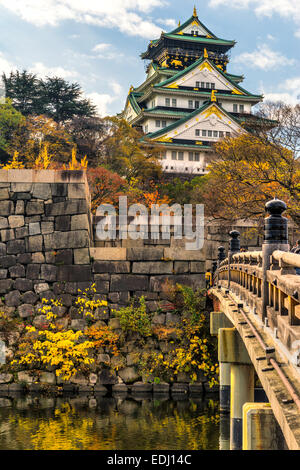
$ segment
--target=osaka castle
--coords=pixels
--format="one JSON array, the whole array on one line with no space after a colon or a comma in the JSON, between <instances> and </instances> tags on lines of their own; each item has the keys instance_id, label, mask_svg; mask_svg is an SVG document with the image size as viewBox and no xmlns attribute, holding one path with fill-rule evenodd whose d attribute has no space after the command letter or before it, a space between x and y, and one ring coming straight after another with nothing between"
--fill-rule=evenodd
<instances>
[{"instance_id":1,"label":"osaka castle","mask_svg":"<svg viewBox=\"0 0 300 470\"><path fill-rule=\"evenodd\" d=\"M229 73L228 68L229 58L228 53L235 46L235 41L222 39L218 37L199 20L195 7L192 17L169 33L162 32L160 38L151 41L146 52L140 55L146 62L147 79L137 88L131 87L126 102L125 108L121 116L133 126L142 129L144 134L143 140L155 143L162 148L161 157L164 171L170 173L178 173L203 174L207 173L207 167L214 156L213 144L220 139L248 131L256 120L251 111L253 106L262 101L263 97L249 92L240 85L244 77Z\"/></svg>"}]
</instances>

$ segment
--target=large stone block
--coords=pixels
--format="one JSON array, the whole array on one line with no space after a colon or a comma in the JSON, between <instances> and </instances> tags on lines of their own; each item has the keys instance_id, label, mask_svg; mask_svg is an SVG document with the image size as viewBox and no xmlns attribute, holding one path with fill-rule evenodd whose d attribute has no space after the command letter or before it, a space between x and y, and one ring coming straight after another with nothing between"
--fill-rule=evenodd
<instances>
[{"instance_id":1,"label":"large stone block","mask_svg":"<svg viewBox=\"0 0 300 470\"><path fill-rule=\"evenodd\" d=\"M93 272L98 274L99 273L130 273L130 262L122 261L95 261L93 264Z\"/></svg>"},{"instance_id":2,"label":"large stone block","mask_svg":"<svg viewBox=\"0 0 300 470\"><path fill-rule=\"evenodd\" d=\"M14 229L3 229L5 230L1 230L1 241L4 242L5 242L16 239L15 238L15 233Z\"/></svg>"},{"instance_id":3,"label":"large stone block","mask_svg":"<svg viewBox=\"0 0 300 470\"><path fill-rule=\"evenodd\" d=\"M22 200L17 200L15 210L15 214L18 215L23 215L25 211L24 201Z\"/></svg>"},{"instance_id":4,"label":"large stone block","mask_svg":"<svg viewBox=\"0 0 300 470\"><path fill-rule=\"evenodd\" d=\"M34 236L32 235L37 235L41 233L41 229L40 222L32 222L34 223L29 223L29 235Z\"/></svg>"},{"instance_id":5,"label":"large stone block","mask_svg":"<svg viewBox=\"0 0 300 470\"><path fill-rule=\"evenodd\" d=\"M192 275L176 275L154 276L150 278L150 290L157 292L162 292L163 288L163 285L167 280L175 284L177 283L183 285L191 287L194 289L205 288L205 281L204 276L194 274Z\"/></svg>"},{"instance_id":6,"label":"large stone block","mask_svg":"<svg viewBox=\"0 0 300 470\"><path fill-rule=\"evenodd\" d=\"M33 252L32 255L31 260L32 264L41 264L45 263L45 257L43 253L44 252Z\"/></svg>"},{"instance_id":7,"label":"large stone block","mask_svg":"<svg viewBox=\"0 0 300 470\"><path fill-rule=\"evenodd\" d=\"M18 290L22 292L30 291L32 289L33 285L33 284L32 280L19 278L14 282L14 286L16 290Z\"/></svg>"},{"instance_id":8,"label":"large stone block","mask_svg":"<svg viewBox=\"0 0 300 470\"><path fill-rule=\"evenodd\" d=\"M126 260L127 258L127 252L126 248L112 247L114 248L95 248L91 247L90 250L91 258L92 256L95 260L108 261L115 261Z\"/></svg>"},{"instance_id":9,"label":"large stone block","mask_svg":"<svg viewBox=\"0 0 300 470\"><path fill-rule=\"evenodd\" d=\"M20 254L25 252L25 241L20 239L18 240L7 241L7 254L9 255Z\"/></svg>"},{"instance_id":10,"label":"large stone block","mask_svg":"<svg viewBox=\"0 0 300 470\"><path fill-rule=\"evenodd\" d=\"M78 215L75 215L71 217L71 230L83 230L81 229L88 230L89 228L89 223L87 214L82 214Z\"/></svg>"},{"instance_id":11,"label":"large stone block","mask_svg":"<svg viewBox=\"0 0 300 470\"><path fill-rule=\"evenodd\" d=\"M55 217L55 231L60 231L64 232L66 231L70 231L71 227L71 216L67 215L61 215L63 216L59 216Z\"/></svg>"},{"instance_id":12,"label":"large stone block","mask_svg":"<svg viewBox=\"0 0 300 470\"><path fill-rule=\"evenodd\" d=\"M52 234L48 234L44 235L45 250L48 251L59 249L70 248L84 248L89 246L89 240L88 231L83 231L60 232L55 232Z\"/></svg>"},{"instance_id":13,"label":"large stone block","mask_svg":"<svg viewBox=\"0 0 300 470\"><path fill-rule=\"evenodd\" d=\"M88 248L83 248L79 249L74 249L74 262L77 266L77 264L86 265L90 263L90 259L89 250Z\"/></svg>"},{"instance_id":14,"label":"large stone block","mask_svg":"<svg viewBox=\"0 0 300 470\"><path fill-rule=\"evenodd\" d=\"M205 263L203 262L191 262L191 273L205 273Z\"/></svg>"},{"instance_id":15,"label":"large stone block","mask_svg":"<svg viewBox=\"0 0 300 470\"><path fill-rule=\"evenodd\" d=\"M0 230L3 229L9 228L8 227L8 219L6 217L2 217L1 215L0 220Z\"/></svg>"},{"instance_id":16,"label":"large stone block","mask_svg":"<svg viewBox=\"0 0 300 470\"><path fill-rule=\"evenodd\" d=\"M8 222L11 229L24 226L24 216L22 215L12 215L8 217Z\"/></svg>"},{"instance_id":17,"label":"large stone block","mask_svg":"<svg viewBox=\"0 0 300 470\"><path fill-rule=\"evenodd\" d=\"M28 246L27 251L32 252L42 252L43 250L43 236L41 235L37 235L33 236L29 236L27 239Z\"/></svg>"},{"instance_id":18,"label":"large stone block","mask_svg":"<svg viewBox=\"0 0 300 470\"><path fill-rule=\"evenodd\" d=\"M134 291L139 290L141 291L148 290L149 281L147 276L140 275L112 274L111 279L111 291L115 292L116 291Z\"/></svg>"},{"instance_id":19,"label":"large stone block","mask_svg":"<svg viewBox=\"0 0 300 470\"><path fill-rule=\"evenodd\" d=\"M173 262L169 262L165 261L166 262L134 262L133 265L132 269L132 273L141 274L172 274L173 272Z\"/></svg>"},{"instance_id":20,"label":"large stone block","mask_svg":"<svg viewBox=\"0 0 300 470\"><path fill-rule=\"evenodd\" d=\"M0 243L0 257L3 256L7 255L6 254L6 244L4 243Z\"/></svg>"},{"instance_id":21,"label":"large stone block","mask_svg":"<svg viewBox=\"0 0 300 470\"><path fill-rule=\"evenodd\" d=\"M57 266L57 281L74 282L92 282L92 275L91 266L87 265L69 265L65 266Z\"/></svg>"},{"instance_id":22,"label":"large stone block","mask_svg":"<svg viewBox=\"0 0 300 470\"><path fill-rule=\"evenodd\" d=\"M48 234L53 233L54 229L54 223L50 221L51 222L42 222L41 225L41 233L44 234Z\"/></svg>"},{"instance_id":23,"label":"large stone block","mask_svg":"<svg viewBox=\"0 0 300 470\"><path fill-rule=\"evenodd\" d=\"M33 185L32 196L33 198L45 200L51 199L51 195L52 195L51 191L51 187L49 183L36 183Z\"/></svg>"},{"instance_id":24,"label":"large stone block","mask_svg":"<svg viewBox=\"0 0 300 470\"><path fill-rule=\"evenodd\" d=\"M67 195L67 184L63 183L52 183L51 186L52 196L59 197L66 197Z\"/></svg>"},{"instance_id":25,"label":"large stone block","mask_svg":"<svg viewBox=\"0 0 300 470\"><path fill-rule=\"evenodd\" d=\"M15 229L15 237L18 239L27 237L29 235L29 231L28 226L23 226L25 227L20 227Z\"/></svg>"},{"instance_id":26,"label":"large stone block","mask_svg":"<svg viewBox=\"0 0 300 470\"><path fill-rule=\"evenodd\" d=\"M81 183L70 183L72 184L68 184L68 198L73 199L85 199L87 195L86 190L85 184Z\"/></svg>"},{"instance_id":27,"label":"large stone block","mask_svg":"<svg viewBox=\"0 0 300 470\"><path fill-rule=\"evenodd\" d=\"M8 268L15 265L16 263L16 257L12 255L8 255L10 256L4 256L0 257L0 267L3 268Z\"/></svg>"},{"instance_id":28,"label":"large stone block","mask_svg":"<svg viewBox=\"0 0 300 470\"><path fill-rule=\"evenodd\" d=\"M88 210L86 201L82 199L74 200L50 204L45 205L45 214L48 218L48 216L71 215L86 213Z\"/></svg>"},{"instance_id":29,"label":"large stone block","mask_svg":"<svg viewBox=\"0 0 300 470\"><path fill-rule=\"evenodd\" d=\"M42 264L41 267L41 271L40 278L46 281L52 282L56 281L57 273L57 267L53 265L47 264Z\"/></svg>"},{"instance_id":30,"label":"large stone block","mask_svg":"<svg viewBox=\"0 0 300 470\"><path fill-rule=\"evenodd\" d=\"M25 192L31 192L32 190L32 183L30 182L12 182L11 185L11 191L14 192L22 193Z\"/></svg>"},{"instance_id":31,"label":"large stone block","mask_svg":"<svg viewBox=\"0 0 300 470\"><path fill-rule=\"evenodd\" d=\"M8 201L4 200L6 201L0 201L0 215L3 217L8 216L14 213L14 205L12 201Z\"/></svg>"},{"instance_id":32,"label":"large stone block","mask_svg":"<svg viewBox=\"0 0 300 470\"><path fill-rule=\"evenodd\" d=\"M19 291L18 290L14 290L5 295L5 305L9 306L10 307L18 307L21 303L21 295Z\"/></svg>"},{"instance_id":33,"label":"large stone block","mask_svg":"<svg viewBox=\"0 0 300 470\"><path fill-rule=\"evenodd\" d=\"M134 367L127 367L118 371L118 374L124 382L128 384L133 383L140 379L140 375L136 370Z\"/></svg>"},{"instance_id":34,"label":"large stone block","mask_svg":"<svg viewBox=\"0 0 300 470\"><path fill-rule=\"evenodd\" d=\"M8 270L6 269L0 269L0 279L4 279L7 278Z\"/></svg>"},{"instance_id":35,"label":"large stone block","mask_svg":"<svg viewBox=\"0 0 300 470\"><path fill-rule=\"evenodd\" d=\"M73 264L73 250L71 249L64 249L66 250L61 250L56 252L55 256L55 260L51 261L54 262L55 262L56 265L69 265Z\"/></svg>"},{"instance_id":36,"label":"large stone block","mask_svg":"<svg viewBox=\"0 0 300 470\"><path fill-rule=\"evenodd\" d=\"M13 280L9 279L3 279L5 280L0 280L0 294L4 294L8 292L11 288L13 284Z\"/></svg>"},{"instance_id":37,"label":"large stone block","mask_svg":"<svg viewBox=\"0 0 300 470\"><path fill-rule=\"evenodd\" d=\"M127 259L131 261L153 261L157 260L158 261L163 260L164 256L164 249L162 248L154 248L150 247L152 248L127 248Z\"/></svg>"},{"instance_id":38,"label":"large stone block","mask_svg":"<svg viewBox=\"0 0 300 470\"><path fill-rule=\"evenodd\" d=\"M174 273L177 274L185 274L189 272L189 262L187 261L178 261L174 262Z\"/></svg>"},{"instance_id":39,"label":"large stone block","mask_svg":"<svg viewBox=\"0 0 300 470\"><path fill-rule=\"evenodd\" d=\"M9 195L8 188L1 188L0 191L0 200L5 200L9 199Z\"/></svg>"},{"instance_id":40,"label":"large stone block","mask_svg":"<svg viewBox=\"0 0 300 470\"><path fill-rule=\"evenodd\" d=\"M20 264L16 264L16 265L9 268L9 274L11 278L14 278L25 277L25 268L24 266Z\"/></svg>"},{"instance_id":41,"label":"large stone block","mask_svg":"<svg viewBox=\"0 0 300 470\"><path fill-rule=\"evenodd\" d=\"M35 215L43 214L44 212L44 202L42 201L29 201L26 206L26 213L28 216Z\"/></svg>"},{"instance_id":42,"label":"large stone block","mask_svg":"<svg viewBox=\"0 0 300 470\"><path fill-rule=\"evenodd\" d=\"M24 304L18 307L18 313L21 318L27 318L34 315L34 306L29 304Z\"/></svg>"}]
</instances>

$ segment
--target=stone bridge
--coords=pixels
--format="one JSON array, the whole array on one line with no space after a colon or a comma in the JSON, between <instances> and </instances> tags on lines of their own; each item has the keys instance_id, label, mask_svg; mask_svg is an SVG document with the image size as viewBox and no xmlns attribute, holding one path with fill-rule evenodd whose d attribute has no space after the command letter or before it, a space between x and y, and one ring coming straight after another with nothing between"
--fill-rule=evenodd
<instances>
[{"instance_id":1,"label":"stone bridge","mask_svg":"<svg viewBox=\"0 0 300 470\"><path fill-rule=\"evenodd\" d=\"M288 235L288 220L281 214L287 209L284 202L274 199L265 206L269 216L265 219L264 240L261 251L240 252L238 231L230 232L231 240L227 259L223 247L219 247L218 261L210 294L214 305L214 311L211 315L211 334L218 335L218 349L220 368L220 396L222 413L230 413L230 449L263 450L286 448L300 450L300 276L296 274L295 268L300 268L300 255L289 252ZM254 399L255 380L259 380L266 393L269 403L257 403Z\"/></svg>"}]
</instances>

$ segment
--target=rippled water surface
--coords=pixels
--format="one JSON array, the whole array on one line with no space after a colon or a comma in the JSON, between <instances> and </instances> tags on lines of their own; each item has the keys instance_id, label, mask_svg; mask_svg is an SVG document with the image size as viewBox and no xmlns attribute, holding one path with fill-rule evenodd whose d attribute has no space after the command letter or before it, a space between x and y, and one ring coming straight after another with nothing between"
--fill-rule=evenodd
<instances>
[{"instance_id":1,"label":"rippled water surface","mask_svg":"<svg viewBox=\"0 0 300 470\"><path fill-rule=\"evenodd\" d=\"M219 416L218 403L212 399L193 398L182 400L153 398L149 399L107 397L46 398L28 396L24 397L5 398L0 397L0 450L164 450L215 450L219 448Z\"/></svg>"}]
</instances>

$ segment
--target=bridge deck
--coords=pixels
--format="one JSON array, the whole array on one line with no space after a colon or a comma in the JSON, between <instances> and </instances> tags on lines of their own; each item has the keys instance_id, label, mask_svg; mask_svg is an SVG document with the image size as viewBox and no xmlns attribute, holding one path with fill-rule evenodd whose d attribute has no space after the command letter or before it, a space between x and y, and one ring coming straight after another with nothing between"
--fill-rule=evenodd
<instances>
[{"instance_id":1,"label":"bridge deck","mask_svg":"<svg viewBox=\"0 0 300 470\"><path fill-rule=\"evenodd\" d=\"M243 341L263 387L267 395L275 416L281 428L287 444L290 450L300 450L300 413L295 403L290 399L290 395L275 369L270 364L266 356L265 351L259 341L252 333L242 314L244 312L268 347L275 348L275 357L282 371L293 386L300 398L300 369L293 364L285 347L274 337L274 333L268 328L264 326L258 315L253 314L245 304L242 309L237 306L242 302L233 292L225 293L226 288L211 288L210 293L216 301L220 310L228 317L232 324L238 331Z\"/></svg>"}]
</instances>

